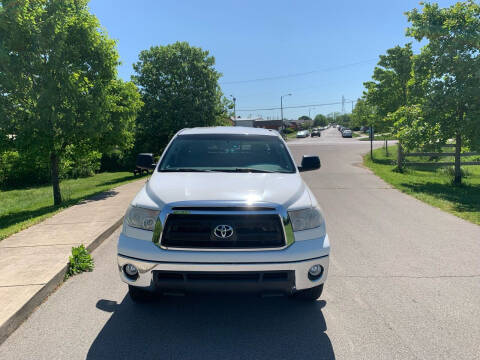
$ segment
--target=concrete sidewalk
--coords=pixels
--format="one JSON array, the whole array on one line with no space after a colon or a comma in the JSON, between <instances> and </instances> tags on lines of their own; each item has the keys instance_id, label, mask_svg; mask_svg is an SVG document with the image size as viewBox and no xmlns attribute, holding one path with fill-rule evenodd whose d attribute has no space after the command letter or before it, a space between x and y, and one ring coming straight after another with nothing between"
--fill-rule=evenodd
<instances>
[{"instance_id":1,"label":"concrete sidewalk","mask_svg":"<svg viewBox=\"0 0 480 360\"><path fill-rule=\"evenodd\" d=\"M91 251L112 233L121 223L127 206L146 181L146 178L126 184L91 198L69 208L38 224L11 236L0 242L0 345L62 281L66 270L66 266L72 247L83 244Z\"/></svg>"}]
</instances>

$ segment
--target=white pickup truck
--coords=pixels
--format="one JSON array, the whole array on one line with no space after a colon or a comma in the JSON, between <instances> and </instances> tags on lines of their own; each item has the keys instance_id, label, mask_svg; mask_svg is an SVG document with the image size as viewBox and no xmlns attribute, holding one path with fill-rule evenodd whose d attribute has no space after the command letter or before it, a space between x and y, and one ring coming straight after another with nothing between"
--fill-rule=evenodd
<instances>
[{"instance_id":1,"label":"white pickup truck","mask_svg":"<svg viewBox=\"0 0 480 360\"><path fill-rule=\"evenodd\" d=\"M123 228L118 241L118 267L121 279L128 284L131 298L135 301L145 300L153 292L164 294L215 291L255 292L267 295L285 294L314 301L321 295L328 270L330 245L322 212L312 192L303 181L299 172L320 169L319 156L303 156L301 167L297 167L285 143L277 131L240 127L210 127L180 130L173 138L165 150L150 179L134 198L125 215Z\"/></svg>"}]
</instances>

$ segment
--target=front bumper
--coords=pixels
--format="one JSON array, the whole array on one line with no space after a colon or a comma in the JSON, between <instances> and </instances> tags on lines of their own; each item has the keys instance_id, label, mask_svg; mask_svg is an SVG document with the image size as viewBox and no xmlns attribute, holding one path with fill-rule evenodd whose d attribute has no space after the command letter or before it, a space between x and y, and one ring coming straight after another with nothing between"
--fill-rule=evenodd
<instances>
[{"instance_id":1,"label":"front bumper","mask_svg":"<svg viewBox=\"0 0 480 360\"><path fill-rule=\"evenodd\" d=\"M321 257L297 261L281 262L246 263L181 263L146 261L128 257L129 256L118 255L118 269L122 280L130 285L144 288L151 291L162 290L181 290L187 291L192 290L196 291L201 290L207 291L214 290L238 291L249 290L257 291L268 290L290 293L300 290L314 287L323 284L326 280L328 271L329 259L328 255ZM270 273L285 272L289 274L287 279L282 282L257 282L252 285L251 280L245 281L240 280L229 281L221 280L217 282L207 280L190 282L183 280L167 283L163 282L160 287L156 275L160 272L188 273L237 274L261 273L262 280L264 273ZM323 267L323 272L320 278L313 280L309 279L308 272L311 266L319 264ZM134 280L127 277L122 268L127 264L133 264L139 271L138 277Z\"/></svg>"}]
</instances>

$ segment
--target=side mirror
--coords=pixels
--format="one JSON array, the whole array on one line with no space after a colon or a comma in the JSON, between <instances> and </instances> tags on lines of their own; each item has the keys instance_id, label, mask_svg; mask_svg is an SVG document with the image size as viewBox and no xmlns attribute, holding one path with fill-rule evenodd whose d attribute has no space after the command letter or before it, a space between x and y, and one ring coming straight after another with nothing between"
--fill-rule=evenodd
<instances>
[{"instance_id":1,"label":"side mirror","mask_svg":"<svg viewBox=\"0 0 480 360\"><path fill-rule=\"evenodd\" d=\"M304 155L302 158L301 166L299 167L299 171L306 171L318 169L322 166L321 165L320 159L318 156L308 155Z\"/></svg>"}]
</instances>

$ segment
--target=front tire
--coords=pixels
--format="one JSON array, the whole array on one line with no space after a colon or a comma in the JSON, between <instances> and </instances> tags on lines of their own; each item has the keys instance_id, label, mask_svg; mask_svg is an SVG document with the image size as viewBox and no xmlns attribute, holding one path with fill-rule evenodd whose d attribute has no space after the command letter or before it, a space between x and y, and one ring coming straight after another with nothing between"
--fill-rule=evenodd
<instances>
[{"instance_id":1,"label":"front tire","mask_svg":"<svg viewBox=\"0 0 480 360\"><path fill-rule=\"evenodd\" d=\"M129 291L129 295L132 301L136 303L140 303L145 302L151 299L152 295L150 292L139 287L128 285Z\"/></svg>"},{"instance_id":2,"label":"front tire","mask_svg":"<svg viewBox=\"0 0 480 360\"><path fill-rule=\"evenodd\" d=\"M321 295L323 291L323 284L321 285L307 289L298 291L295 295L295 297L301 300L310 301L316 301Z\"/></svg>"}]
</instances>

